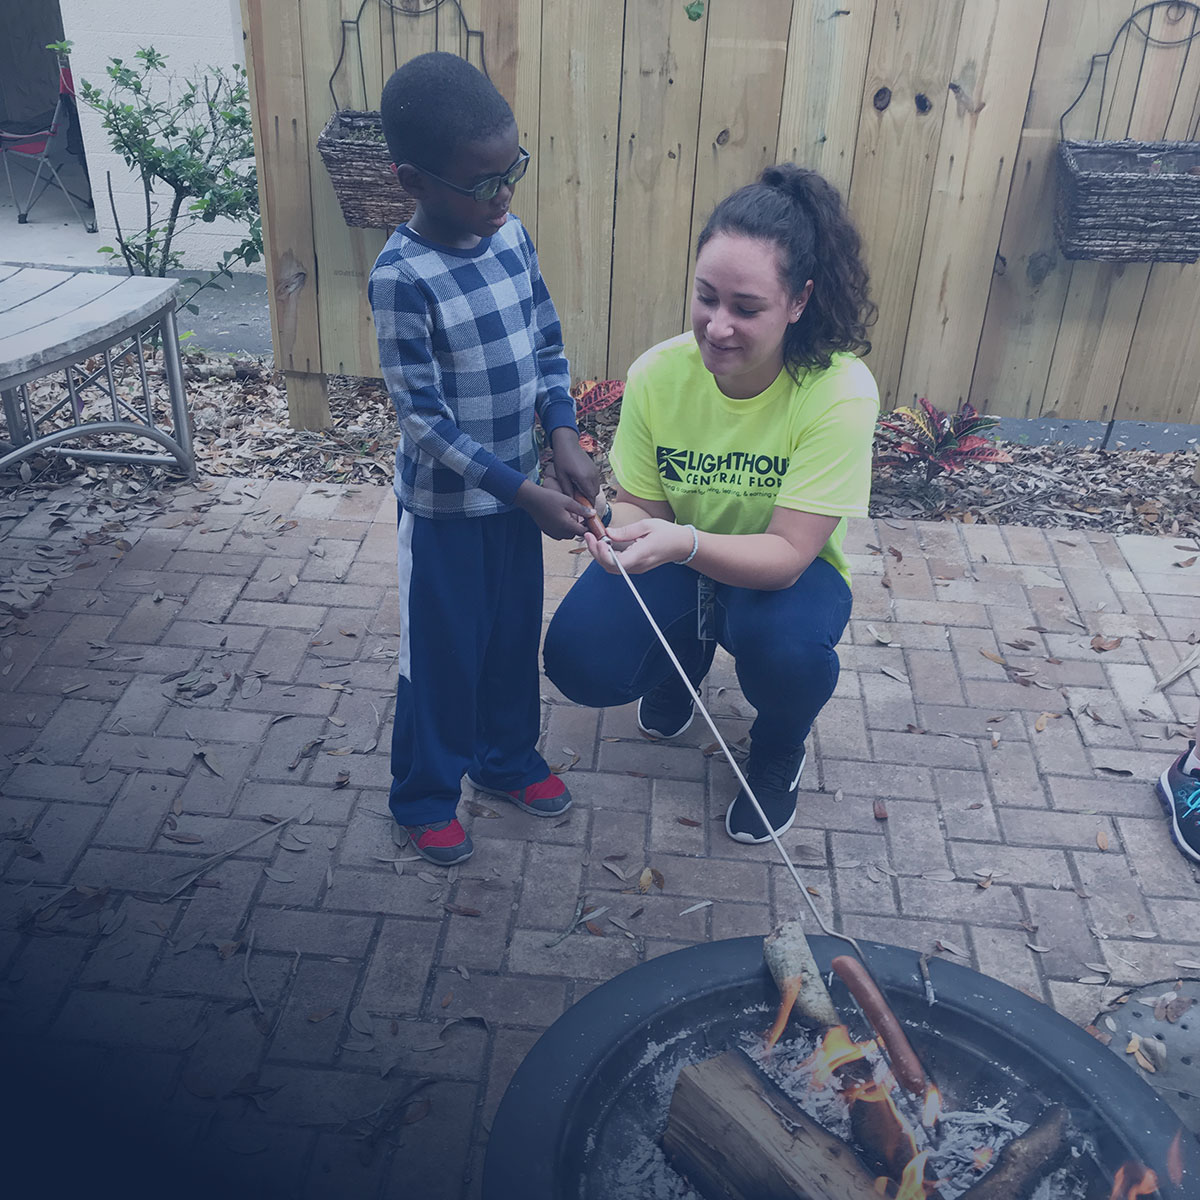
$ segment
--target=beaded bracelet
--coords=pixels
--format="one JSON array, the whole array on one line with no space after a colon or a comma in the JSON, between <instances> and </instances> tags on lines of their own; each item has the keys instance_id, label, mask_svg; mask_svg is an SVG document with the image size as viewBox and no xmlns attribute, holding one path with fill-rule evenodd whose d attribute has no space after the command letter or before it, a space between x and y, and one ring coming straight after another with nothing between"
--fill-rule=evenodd
<instances>
[{"instance_id":1,"label":"beaded bracelet","mask_svg":"<svg viewBox=\"0 0 1200 1200\"><path fill-rule=\"evenodd\" d=\"M687 557L682 560L677 560L678 565L687 565L693 560L697 553L699 547L698 532L695 526L690 524L685 527L691 530L693 538L693 542L691 550Z\"/></svg>"}]
</instances>

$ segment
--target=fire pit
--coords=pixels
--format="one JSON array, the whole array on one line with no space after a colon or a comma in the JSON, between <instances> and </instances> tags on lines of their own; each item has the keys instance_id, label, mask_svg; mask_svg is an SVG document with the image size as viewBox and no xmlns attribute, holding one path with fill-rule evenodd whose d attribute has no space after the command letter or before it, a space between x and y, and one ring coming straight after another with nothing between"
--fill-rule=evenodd
<instances>
[{"instance_id":1,"label":"fire pit","mask_svg":"<svg viewBox=\"0 0 1200 1200\"><path fill-rule=\"evenodd\" d=\"M739 1047L766 1029L779 1002L779 992L764 964L761 938L744 938L690 947L635 968L597 988L561 1017L530 1051L505 1093L491 1131L483 1179L484 1200L645 1200L650 1197L672 1200L692 1193L669 1173L652 1181L631 1175L629 1167L659 1141L680 1069ZM1011 1120L1032 1125L1049 1106L1065 1107L1071 1124L1076 1195L1087 1200L1146 1196L1177 1200L1200 1195L1193 1168L1178 1179L1180 1121L1154 1091L1087 1034L1045 1006L1002 984L951 962L936 960L928 964L937 1002L930 1007L914 951L864 941L871 967L930 1074L942 1089L947 1107L984 1109L1002 1103ZM812 950L822 973L845 947L833 937L811 937ZM1128 1164L1146 1164L1158 1174L1158 1191L1117 1185L1114 1179L1135 1180L1142 1173ZM839 1012L853 1011L846 992L836 979L830 993Z\"/></svg>"}]
</instances>

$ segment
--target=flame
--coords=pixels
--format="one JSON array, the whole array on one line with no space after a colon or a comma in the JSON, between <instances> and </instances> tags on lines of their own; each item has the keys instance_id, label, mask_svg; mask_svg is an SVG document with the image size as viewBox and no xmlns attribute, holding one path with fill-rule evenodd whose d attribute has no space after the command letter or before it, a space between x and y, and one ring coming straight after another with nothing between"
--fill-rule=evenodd
<instances>
[{"instance_id":1,"label":"flame","mask_svg":"<svg viewBox=\"0 0 1200 1200\"><path fill-rule=\"evenodd\" d=\"M792 1009L802 987L802 977L798 975L786 979L781 989L781 1002L774 1023L766 1038L766 1046L768 1050L772 1049L784 1031Z\"/></svg>"},{"instance_id":2,"label":"flame","mask_svg":"<svg viewBox=\"0 0 1200 1200\"><path fill-rule=\"evenodd\" d=\"M819 1088L828 1085L836 1069L848 1063L864 1057L867 1049L874 1045L873 1041L854 1043L846 1026L835 1026L828 1029L815 1053L802 1066L812 1066L812 1088Z\"/></svg>"},{"instance_id":3,"label":"flame","mask_svg":"<svg viewBox=\"0 0 1200 1200\"><path fill-rule=\"evenodd\" d=\"M922 1123L927 1127L932 1127L940 1117L942 1110L942 1099L939 1089L934 1085L930 1084L926 1091L923 1110Z\"/></svg>"},{"instance_id":4,"label":"flame","mask_svg":"<svg viewBox=\"0 0 1200 1200\"><path fill-rule=\"evenodd\" d=\"M925 1165L930 1153L928 1149L918 1154L905 1166L895 1200L925 1200L927 1194L924 1177Z\"/></svg>"},{"instance_id":5,"label":"flame","mask_svg":"<svg viewBox=\"0 0 1200 1200\"><path fill-rule=\"evenodd\" d=\"M1158 1180L1155 1172L1139 1163L1131 1162L1120 1167L1115 1178L1110 1200L1135 1200L1139 1197L1151 1196L1158 1188Z\"/></svg>"},{"instance_id":6,"label":"flame","mask_svg":"<svg viewBox=\"0 0 1200 1200\"><path fill-rule=\"evenodd\" d=\"M983 1171L987 1169L991 1162L995 1152L993 1147L983 1147L974 1151L974 1160L973 1165L976 1170Z\"/></svg>"},{"instance_id":7,"label":"flame","mask_svg":"<svg viewBox=\"0 0 1200 1200\"><path fill-rule=\"evenodd\" d=\"M1183 1127L1181 1126L1169 1146L1167 1156L1167 1170L1169 1178L1176 1186L1180 1186L1183 1180L1184 1170L1182 1151L1182 1143Z\"/></svg>"}]
</instances>

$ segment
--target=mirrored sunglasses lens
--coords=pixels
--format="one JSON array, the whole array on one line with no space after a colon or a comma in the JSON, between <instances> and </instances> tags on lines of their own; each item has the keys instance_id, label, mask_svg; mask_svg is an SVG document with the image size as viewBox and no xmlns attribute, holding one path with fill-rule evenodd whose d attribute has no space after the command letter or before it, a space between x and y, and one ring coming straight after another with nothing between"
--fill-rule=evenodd
<instances>
[{"instance_id":1,"label":"mirrored sunglasses lens","mask_svg":"<svg viewBox=\"0 0 1200 1200\"><path fill-rule=\"evenodd\" d=\"M475 200L481 202L490 200L494 198L499 190L502 182L501 177L494 177L485 180L476 186L473 193Z\"/></svg>"},{"instance_id":2,"label":"mirrored sunglasses lens","mask_svg":"<svg viewBox=\"0 0 1200 1200\"><path fill-rule=\"evenodd\" d=\"M523 178L526 173L530 159L526 157L519 161L505 177L505 182L510 186L514 185Z\"/></svg>"}]
</instances>

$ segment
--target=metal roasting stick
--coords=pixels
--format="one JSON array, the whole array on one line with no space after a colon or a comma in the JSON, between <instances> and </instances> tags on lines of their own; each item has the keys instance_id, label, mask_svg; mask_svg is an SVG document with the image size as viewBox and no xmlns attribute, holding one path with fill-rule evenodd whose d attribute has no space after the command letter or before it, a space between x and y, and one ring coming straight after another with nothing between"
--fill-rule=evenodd
<instances>
[{"instance_id":1,"label":"metal roasting stick","mask_svg":"<svg viewBox=\"0 0 1200 1200\"><path fill-rule=\"evenodd\" d=\"M595 537L597 526L605 535L597 539L609 548L609 552L621 575L700 711L742 788L748 797L819 927L824 933L850 945L875 985L879 986L872 973L866 956L856 939L831 927L821 915L796 868L767 817L748 782L702 700L698 688L694 687L623 564L604 526L597 522L589 527ZM882 1038L876 1038L878 1049L890 1068L892 1064ZM908 1100L903 1088L898 1088L901 1097ZM921 1113L916 1124L925 1124ZM583 503L589 503L581 497L576 497Z\"/></svg>"},{"instance_id":2,"label":"metal roasting stick","mask_svg":"<svg viewBox=\"0 0 1200 1200\"><path fill-rule=\"evenodd\" d=\"M848 943L869 971L866 957L856 939L833 928L824 920L793 863L760 805L755 794L704 704L698 689L693 685L622 563L610 539L606 536L604 541L624 580L699 709L742 788L745 792L821 930L828 935Z\"/></svg>"}]
</instances>

